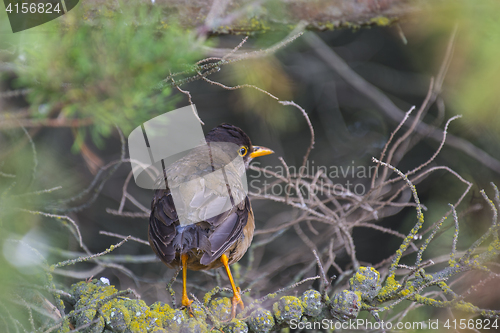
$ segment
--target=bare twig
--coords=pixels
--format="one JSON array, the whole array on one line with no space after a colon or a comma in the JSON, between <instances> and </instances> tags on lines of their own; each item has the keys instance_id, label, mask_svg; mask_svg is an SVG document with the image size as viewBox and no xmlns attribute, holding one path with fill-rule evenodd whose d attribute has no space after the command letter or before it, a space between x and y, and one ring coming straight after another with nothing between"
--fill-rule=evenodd
<instances>
[{"instance_id":1,"label":"bare twig","mask_svg":"<svg viewBox=\"0 0 500 333\"><path fill-rule=\"evenodd\" d=\"M318 37L312 33L308 33L305 39L308 44L316 51L321 58L345 80L360 92L370 99L392 120L398 123L405 118L405 113L398 108L387 96L356 73L332 50ZM487 153L466 140L449 134L446 143L472 157L495 172L500 173L500 162ZM441 130L421 122L415 127L418 133L426 135L439 142L442 140L443 134ZM446 54L443 68L447 68L451 58L455 36L455 31L450 38ZM438 76L438 82L444 75L447 70L442 70ZM441 87L441 82L436 83L436 89ZM410 116L410 122L414 119Z\"/></svg>"}]
</instances>

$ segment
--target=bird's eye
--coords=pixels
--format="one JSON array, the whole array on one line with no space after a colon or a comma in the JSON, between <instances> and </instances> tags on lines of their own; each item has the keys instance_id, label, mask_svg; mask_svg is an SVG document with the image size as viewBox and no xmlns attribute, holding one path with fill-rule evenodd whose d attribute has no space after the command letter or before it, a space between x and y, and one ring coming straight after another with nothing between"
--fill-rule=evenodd
<instances>
[{"instance_id":1,"label":"bird's eye","mask_svg":"<svg viewBox=\"0 0 500 333\"><path fill-rule=\"evenodd\" d=\"M247 148L243 146L239 149L239 155L241 156L245 156L247 153Z\"/></svg>"}]
</instances>

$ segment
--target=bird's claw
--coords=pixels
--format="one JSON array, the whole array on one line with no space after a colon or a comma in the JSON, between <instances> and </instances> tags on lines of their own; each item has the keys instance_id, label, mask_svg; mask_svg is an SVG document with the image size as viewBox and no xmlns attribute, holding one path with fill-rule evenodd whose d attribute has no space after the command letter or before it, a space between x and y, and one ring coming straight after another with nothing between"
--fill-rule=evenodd
<instances>
[{"instance_id":1,"label":"bird's claw","mask_svg":"<svg viewBox=\"0 0 500 333\"><path fill-rule=\"evenodd\" d=\"M193 313L191 305L193 302L193 300L190 300L187 296L183 296L182 299L182 306L188 309L188 310L190 317L193 317Z\"/></svg>"},{"instance_id":2,"label":"bird's claw","mask_svg":"<svg viewBox=\"0 0 500 333\"><path fill-rule=\"evenodd\" d=\"M234 319L236 315L236 310L238 303L240 306L241 310L244 310L244 304L241 298L241 289L238 287L235 292L232 299L232 306L231 319Z\"/></svg>"}]
</instances>

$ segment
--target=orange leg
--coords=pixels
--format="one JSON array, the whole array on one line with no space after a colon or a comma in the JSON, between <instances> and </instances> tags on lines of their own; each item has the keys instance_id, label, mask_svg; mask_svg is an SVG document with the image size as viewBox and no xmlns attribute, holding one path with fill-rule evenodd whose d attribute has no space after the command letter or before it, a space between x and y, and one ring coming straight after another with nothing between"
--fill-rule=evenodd
<instances>
[{"instance_id":1,"label":"orange leg","mask_svg":"<svg viewBox=\"0 0 500 333\"><path fill-rule=\"evenodd\" d=\"M188 254L181 254L181 258L183 274L183 286L182 301L182 305L186 307L190 307L190 306L193 301L188 298L187 293L186 283L187 279L187 261L189 257Z\"/></svg>"},{"instance_id":2,"label":"orange leg","mask_svg":"<svg viewBox=\"0 0 500 333\"><path fill-rule=\"evenodd\" d=\"M228 262L228 257L224 254L223 254L220 259L222 262L226 270L226 272L229 278L231 286L233 290L232 307L232 319L235 318L237 305L239 304L242 310L244 309L244 305L242 300L241 297L241 289L238 287L236 287L229 267Z\"/></svg>"}]
</instances>

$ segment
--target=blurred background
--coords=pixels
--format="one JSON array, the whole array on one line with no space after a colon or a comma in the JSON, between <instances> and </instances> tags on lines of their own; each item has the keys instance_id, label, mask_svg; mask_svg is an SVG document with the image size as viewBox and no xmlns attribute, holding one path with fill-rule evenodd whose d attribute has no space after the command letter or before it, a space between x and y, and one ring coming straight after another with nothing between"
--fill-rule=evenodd
<instances>
[{"instance_id":1,"label":"blurred background","mask_svg":"<svg viewBox=\"0 0 500 333\"><path fill-rule=\"evenodd\" d=\"M154 3L116 11L104 6L93 12L81 4L62 18L13 35L5 12L0 13L0 229L0 295L10 295L13 285L29 286L46 285L46 266L85 255L75 235L77 224L84 244L91 253L102 252L120 240L100 233L104 231L147 240L148 215L128 199L122 211L137 213L136 218L111 214L119 209L124 185L131 170L130 163L112 164L121 157L122 144L117 127L127 136L133 128L156 116L189 104L188 96L170 85L171 73L185 73L178 79L197 75L192 66L200 60L240 44L245 36L232 34L206 34L173 21L165 22L161 6ZM465 249L485 231L491 222L491 212L478 191L484 188L493 197L490 181L500 186L500 74L500 26L498 22L500 4L496 1L464 1L428 3L387 26L374 25L309 32L261 58L240 60L223 66L208 78L228 86L252 84L283 100L293 100L306 111L314 128L315 143L308 160L311 166L373 166L372 157L378 157L398 123L364 93L359 91L327 63L314 45L314 33L350 67L352 71L390 99L403 112L423 103L432 79L440 72L453 34L452 54L442 88L422 121L442 129L449 118L460 113L463 117L451 123L448 132L488 155L491 159L476 159L459 147L444 146L432 165L446 165L474 185L461 204L459 248ZM271 148L277 153L255 160L256 166L279 170L281 156L289 166L300 167L311 139L308 124L298 109L280 104L270 96L252 88L228 90L200 79L179 86L190 93L206 132L224 121L240 127L251 137L253 143ZM313 253L294 228L285 228L280 234L264 232L293 219L295 211L285 204L254 197L252 204L256 219L255 244L276 237L243 258L234 270L243 290L250 286L253 299L291 284L294 280L316 275ZM54 285L63 290L85 278L106 276L119 289L134 288L149 305L158 300L171 301L165 286L175 273L156 260L149 245L129 241L102 259L104 266L89 262L54 270ZM447 171L435 171L416 185L429 225L440 219L467 187ZM362 265L375 265L394 253L402 239L373 229L355 227L352 234L358 259ZM254 32L237 52L260 51L288 39L290 26ZM439 146L439 140L423 137L399 160L398 169L408 171L428 160ZM223 272L188 272L189 289L199 298L216 285L228 285ZM415 208L407 207L376 223L406 235L416 221ZM500 309L498 289L487 283L467 299L482 308ZM453 232L451 228L426 252L430 258L445 255L450 251ZM131 180L126 187L130 196L148 210L153 191L138 188ZM410 315L420 320L448 315L445 310L422 308ZM335 262L344 270L353 266L345 251L339 250ZM302 224L302 229L314 243L322 226ZM268 178L260 172L249 170L248 179L261 187ZM32 213L38 211L70 217L72 221ZM350 178L341 175L332 182L345 185ZM329 241L317 238L317 248L329 246ZM9 311L24 317L23 305ZM327 272L329 276L340 273L332 266ZM357 179L363 184L368 188L371 179ZM173 286L180 292L180 277Z\"/></svg>"}]
</instances>

